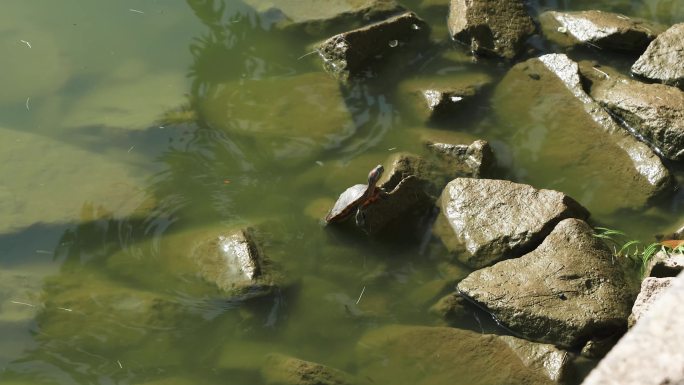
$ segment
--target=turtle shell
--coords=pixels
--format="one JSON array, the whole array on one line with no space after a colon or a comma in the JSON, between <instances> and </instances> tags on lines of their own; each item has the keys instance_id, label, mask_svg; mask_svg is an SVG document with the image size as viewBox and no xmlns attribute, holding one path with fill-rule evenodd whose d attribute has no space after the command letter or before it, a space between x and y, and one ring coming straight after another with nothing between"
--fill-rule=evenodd
<instances>
[{"instance_id":1,"label":"turtle shell","mask_svg":"<svg viewBox=\"0 0 684 385\"><path fill-rule=\"evenodd\" d=\"M358 207L364 195L368 189L368 185L364 184L357 184L346 189L339 197L333 207L325 218L328 223L341 221L349 217Z\"/></svg>"}]
</instances>

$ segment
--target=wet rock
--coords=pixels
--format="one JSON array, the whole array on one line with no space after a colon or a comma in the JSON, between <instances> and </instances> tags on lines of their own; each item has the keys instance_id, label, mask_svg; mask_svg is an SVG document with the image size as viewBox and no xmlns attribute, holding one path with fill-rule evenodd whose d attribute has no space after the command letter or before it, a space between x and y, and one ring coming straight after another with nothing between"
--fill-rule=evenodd
<instances>
[{"instance_id":1,"label":"wet rock","mask_svg":"<svg viewBox=\"0 0 684 385\"><path fill-rule=\"evenodd\" d=\"M497 88L494 98L494 105L501 125L514 130L515 134L508 140L517 167L526 170L523 175L528 183L548 183L549 174L558 176L549 187L568 193L578 199L593 212L608 214L620 209L634 209L645 205L657 196L671 191L672 177L659 158L647 145L639 141L616 123L605 110L584 91L577 64L564 55L549 54L516 65L507 74Z\"/></svg>"},{"instance_id":2,"label":"wet rock","mask_svg":"<svg viewBox=\"0 0 684 385\"><path fill-rule=\"evenodd\" d=\"M519 258L501 262L495 265L472 273L458 284L458 291L492 313L502 325L530 340L552 343L562 347L579 347L592 338L599 339L624 332L636 290L623 269L614 259L611 250L596 237L591 229L585 222L575 219L566 219L558 224L539 247L530 253Z\"/></svg>"},{"instance_id":3,"label":"wet rock","mask_svg":"<svg viewBox=\"0 0 684 385\"><path fill-rule=\"evenodd\" d=\"M468 308L470 302L458 293L451 293L442 297L433 305L429 308L429 312L450 324L456 324L461 325L469 322L473 320L473 313Z\"/></svg>"},{"instance_id":4,"label":"wet rock","mask_svg":"<svg viewBox=\"0 0 684 385\"><path fill-rule=\"evenodd\" d=\"M428 149L437 156L442 167L451 179L463 176L478 178L491 176L492 171L496 164L496 160L493 150L487 141L481 140L477 140L469 145L464 145L445 143L427 143Z\"/></svg>"},{"instance_id":5,"label":"wet rock","mask_svg":"<svg viewBox=\"0 0 684 385\"><path fill-rule=\"evenodd\" d=\"M666 29L658 24L641 19L632 18L619 14L594 10L589 11L567 12L546 11L540 15L540 20L544 34L551 40L561 45L566 46L578 44L586 44L600 48L641 53L658 34Z\"/></svg>"},{"instance_id":6,"label":"wet rock","mask_svg":"<svg viewBox=\"0 0 684 385\"><path fill-rule=\"evenodd\" d=\"M678 276L671 286L653 306L617 344L590 374L584 381L582 385L643 385L684 384L684 353L681 348L684 344L684 309L682 305L684 301L684 276Z\"/></svg>"},{"instance_id":7,"label":"wet rock","mask_svg":"<svg viewBox=\"0 0 684 385\"><path fill-rule=\"evenodd\" d=\"M373 70L390 56L409 51L414 46L419 46L427 44L429 36L429 27L425 22L412 12L406 12L383 21L354 30L336 35L322 42L316 49L323 62L326 70L341 80L346 80L350 77L355 77Z\"/></svg>"},{"instance_id":8,"label":"wet rock","mask_svg":"<svg viewBox=\"0 0 684 385\"><path fill-rule=\"evenodd\" d=\"M270 354L262 370L262 376L267 384L272 385L349 385L366 383L350 374L318 363L301 360L296 358L279 354Z\"/></svg>"},{"instance_id":9,"label":"wet rock","mask_svg":"<svg viewBox=\"0 0 684 385\"><path fill-rule=\"evenodd\" d=\"M580 356L592 359L599 359L605 356L615 345L623 334L619 333L618 334L614 334L607 337L596 337L589 340L582 348L580 352Z\"/></svg>"},{"instance_id":10,"label":"wet rock","mask_svg":"<svg viewBox=\"0 0 684 385\"><path fill-rule=\"evenodd\" d=\"M590 89L590 95L605 108L623 125L627 128L634 131L646 141L651 144L666 158L673 160L684 160L684 93L677 88L659 84L645 84L617 74L607 69L602 69L603 74L593 71L583 70L582 74L586 73L594 79Z\"/></svg>"},{"instance_id":11,"label":"wet rock","mask_svg":"<svg viewBox=\"0 0 684 385\"><path fill-rule=\"evenodd\" d=\"M441 196L441 211L435 230L449 250L462 262L474 268L479 268L490 265L503 259L518 257L535 248L551 231L557 223L564 219L573 217L585 219L590 215L583 207L571 198L559 192L550 190L538 190L531 186L500 180L457 178L448 184Z\"/></svg>"},{"instance_id":12,"label":"wet rock","mask_svg":"<svg viewBox=\"0 0 684 385\"><path fill-rule=\"evenodd\" d=\"M643 315L647 313L652 306L672 284L674 281L674 277L661 278L648 277L643 280L641 286L641 290L638 295L633 306L632 311L628 320L629 326L632 327Z\"/></svg>"},{"instance_id":13,"label":"wet rock","mask_svg":"<svg viewBox=\"0 0 684 385\"><path fill-rule=\"evenodd\" d=\"M684 226L682 226L673 232L668 234L664 234L656 235L657 240L673 240L684 239Z\"/></svg>"},{"instance_id":14,"label":"wet rock","mask_svg":"<svg viewBox=\"0 0 684 385\"><path fill-rule=\"evenodd\" d=\"M360 368L360 377L369 377L375 384L416 385L444 385L454 383L454 379L458 379L458 383L473 385L514 384L553 384L551 380L545 376L546 371L538 366L527 366L519 357L520 350L514 349L500 337L452 328L390 325L372 331L363 336L357 344L357 355ZM415 370L416 367L429 368L429 370Z\"/></svg>"},{"instance_id":15,"label":"wet rock","mask_svg":"<svg viewBox=\"0 0 684 385\"><path fill-rule=\"evenodd\" d=\"M528 14L522 1L518 0L451 0L448 21L450 35L456 40L468 45L473 53L480 55L494 56L511 59L518 55L522 50L525 42L535 31L535 26L532 19Z\"/></svg>"},{"instance_id":16,"label":"wet rock","mask_svg":"<svg viewBox=\"0 0 684 385\"><path fill-rule=\"evenodd\" d=\"M485 74L476 74L465 77L461 76L454 76L427 78L413 79L402 83L399 87L402 97L416 116L423 120L430 120L450 117L459 112L469 108L477 95L487 86L491 83L491 77Z\"/></svg>"},{"instance_id":17,"label":"wet rock","mask_svg":"<svg viewBox=\"0 0 684 385\"><path fill-rule=\"evenodd\" d=\"M263 15L263 17L271 21L277 29L300 29L310 34L315 35L335 29L344 28L355 28L366 23L375 21L400 12L405 9L393 0L337 0L327 1L323 7L317 0L277 0L273 1L263 0L245 0L245 3L252 6Z\"/></svg>"},{"instance_id":18,"label":"wet rock","mask_svg":"<svg viewBox=\"0 0 684 385\"><path fill-rule=\"evenodd\" d=\"M645 270L645 275L653 277L676 277L684 268L684 254L678 253L671 253L663 251L660 251L653 256Z\"/></svg>"},{"instance_id":19,"label":"wet rock","mask_svg":"<svg viewBox=\"0 0 684 385\"><path fill-rule=\"evenodd\" d=\"M550 379L555 382L561 382L565 380L571 370L571 364L572 354L566 351L561 350L550 344L545 344L535 343L522 339L510 336L500 336L499 338L507 344L516 354L525 366L542 372Z\"/></svg>"},{"instance_id":20,"label":"wet rock","mask_svg":"<svg viewBox=\"0 0 684 385\"><path fill-rule=\"evenodd\" d=\"M649 79L682 88L684 85L684 52L684 22L673 26L661 34L653 41L642 55L634 64L631 69L633 74Z\"/></svg>"}]
</instances>

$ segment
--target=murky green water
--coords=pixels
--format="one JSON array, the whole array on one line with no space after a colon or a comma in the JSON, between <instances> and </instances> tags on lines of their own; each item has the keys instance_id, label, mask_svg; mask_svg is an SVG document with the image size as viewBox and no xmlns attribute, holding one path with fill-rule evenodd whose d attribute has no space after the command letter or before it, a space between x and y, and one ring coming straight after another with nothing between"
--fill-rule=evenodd
<instances>
[{"instance_id":1,"label":"murky green water","mask_svg":"<svg viewBox=\"0 0 684 385\"><path fill-rule=\"evenodd\" d=\"M403 2L434 25L433 38L443 40L448 53L434 49L402 74L390 71L381 79L340 91L336 82L324 73L308 46L321 37L273 31L268 20L237 0L4 1L0 18L0 304L0 382L15 384L70 384L211 383L257 384L264 354L281 352L354 372L361 364L355 361L356 340L367 331L388 324L439 324L426 310L447 289L442 283L461 273L439 269L444 257L438 242L421 246L422 234L396 239L375 239L322 228L318 220L340 192L351 184L361 183L369 169L397 151L422 152L421 140L427 133L465 142L480 137L491 141L497 152L502 177L543 187L564 189L592 210L594 222L622 230L645 241L680 224L684 199L681 190L643 209L604 210L600 204L608 198L592 196L581 181L564 181L561 170L536 167L532 173L514 154L527 147L529 158L554 165L552 156L538 150L543 135L518 135L487 99L454 121L425 125L406 104L395 86L400 79L422 76L487 74L498 81L507 67L487 61L472 64L458 47L445 43L444 12L438 6L422 13L419 0ZM179 281L167 278L153 267L198 232L246 225L262 226L270 236L266 249L298 285L277 301L238 307L181 290ZM671 23L684 21L684 8L678 0L536 1L531 5L537 10L599 8ZM460 327L496 331L482 315ZM627 60L600 52L596 56L623 69ZM668 165L682 183L682 165Z\"/></svg>"}]
</instances>

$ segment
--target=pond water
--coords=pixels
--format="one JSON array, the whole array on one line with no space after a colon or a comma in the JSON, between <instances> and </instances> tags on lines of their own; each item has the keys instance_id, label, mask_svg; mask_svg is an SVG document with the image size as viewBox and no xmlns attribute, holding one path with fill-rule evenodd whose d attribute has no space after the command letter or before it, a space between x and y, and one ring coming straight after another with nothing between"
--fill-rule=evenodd
<instances>
[{"instance_id":1,"label":"pond water","mask_svg":"<svg viewBox=\"0 0 684 385\"><path fill-rule=\"evenodd\" d=\"M644 242L681 224L684 199L680 190L644 207L612 207L604 191L619 191L619 181L605 180L605 174L565 174L543 131L518 132L517 127L535 118L533 113L498 109L485 94L478 106L449 121L425 124L401 97L401 81L418 77L487 75L496 82L505 75L508 65L486 60L472 62L464 50L446 39L446 0L424 9L421 0L402 1L433 25L432 38L440 42L408 66L396 65L377 78L340 90L337 81L326 74L310 45L326 36L276 31L272 18L237 0L62 0L4 0L0 21L0 277L0 383L26 384L261 383L260 368L265 354L279 352L353 372L363 365L354 357L358 339L368 331L390 324L440 325L440 321L426 310L451 288L440 284L468 271L444 271L445 257L438 241L422 244L423 233L377 239L321 227L320 219L343 189L364 181L369 170L399 150L422 154L425 135L468 143L477 138L490 140L498 157L500 177L568 193L592 211L592 223L619 229ZM184 290L182 282L162 276L153 266L195 234L248 225L263 227L269 236L265 249L297 285L275 303L229 304ZM533 0L533 11L603 9L671 24L684 21L684 7L680 0ZM472 330L502 333L484 314L473 312L473 319L456 326ZM590 56L624 70L634 58L588 50L576 54ZM681 185L684 175L683 165L667 164ZM601 183L613 184L609 189L594 188ZM154 307L154 316L138 310Z\"/></svg>"}]
</instances>

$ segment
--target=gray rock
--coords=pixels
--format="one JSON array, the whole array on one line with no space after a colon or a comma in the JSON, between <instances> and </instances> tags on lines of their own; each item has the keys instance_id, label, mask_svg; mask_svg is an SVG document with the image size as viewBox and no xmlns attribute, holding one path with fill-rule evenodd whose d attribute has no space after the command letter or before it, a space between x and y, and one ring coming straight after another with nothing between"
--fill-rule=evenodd
<instances>
[{"instance_id":1,"label":"gray rock","mask_svg":"<svg viewBox=\"0 0 684 385\"><path fill-rule=\"evenodd\" d=\"M522 354L529 366L520 358L521 349L511 348L508 342L498 336L482 334L448 327L431 327L391 325L373 330L362 337L357 345L358 364L360 368L359 376L371 378L375 384L413 385L437 385L458 383L471 385L520 384L554 384L546 375L548 370L539 366L540 361L528 360L532 355ZM425 369L416 371L416 367Z\"/></svg>"},{"instance_id":2,"label":"gray rock","mask_svg":"<svg viewBox=\"0 0 684 385\"><path fill-rule=\"evenodd\" d=\"M526 171L524 176L529 183L548 183L548 175L559 175L552 184L553 188L574 196L595 213L608 214L620 209L631 209L642 207L655 197L670 191L672 177L658 156L645 144L639 141L616 123L605 110L584 91L577 64L563 54L549 54L519 64L513 67L499 84L494 97L494 105L501 125L517 130L509 140L515 163Z\"/></svg>"},{"instance_id":3,"label":"gray rock","mask_svg":"<svg viewBox=\"0 0 684 385\"><path fill-rule=\"evenodd\" d=\"M593 231L585 222L575 219L566 219L558 224L539 247L523 257L501 262L493 266L472 273L458 284L458 291L492 313L501 324L524 337L535 341L552 343L562 347L576 347L584 345L589 339L600 338L624 332L636 290L620 265L605 244L595 237Z\"/></svg>"},{"instance_id":4,"label":"gray rock","mask_svg":"<svg viewBox=\"0 0 684 385\"><path fill-rule=\"evenodd\" d=\"M269 354L261 372L266 384L273 385L351 385L365 383L350 374L318 363L307 361L284 355L278 354Z\"/></svg>"},{"instance_id":5,"label":"gray rock","mask_svg":"<svg viewBox=\"0 0 684 385\"><path fill-rule=\"evenodd\" d=\"M540 15L540 20L544 34L551 40L563 46L579 44L587 44L603 49L610 49L633 52L637 51L641 53L656 36L665 30L663 26L640 19L632 18L619 14L594 10L589 11L567 12L546 11Z\"/></svg>"},{"instance_id":6,"label":"gray rock","mask_svg":"<svg viewBox=\"0 0 684 385\"><path fill-rule=\"evenodd\" d=\"M428 149L437 156L450 179L463 176L477 178L490 176L496 164L496 159L493 151L489 143L483 140L477 140L469 145L462 145L446 143L427 143Z\"/></svg>"},{"instance_id":7,"label":"gray rock","mask_svg":"<svg viewBox=\"0 0 684 385\"><path fill-rule=\"evenodd\" d=\"M657 148L664 157L675 161L684 160L684 92L675 87L659 84L645 84L619 75L607 69L601 69L604 74L600 74L595 71L591 72L593 82L590 89L590 95L613 115L618 121ZM609 73L609 79L604 75Z\"/></svg>"},{"instance_id":8,"label":"gray rock","mask_svg":"<svg viewBox=\"0 0 684 385\"><path fill-rule=\"evenodd\" d=\"M662 278L648 277L643 280L641 286L641 290L638 295L632 308L628 321L630 327L634 326L643 315L647 313L652 306L672 284L674 281L674 277Z\"/></svg>"},{"instance_id":9,"label":"gray rock","mask_svg":"<svg viewBox=\"0 0 684 385\"><path fill-rule=\"evenodd\" d=\"M651 308L618 343L589 375L584 381L582 385L680 385L684 384L684 321L684 276L679 276L671 286Z\"/></svg>"},{"instance_id":10,"label":"gray rock","mask_svg":"<svg viewBox=\"0 0 684 385\"><path fill-rule=\"evenodd\" d=\"M675 86L684 87L684 49L684 22L673 26L660 35L651 43L643 54L634 64L631 69L632 73L638 76Z\"/></svg>"},{"instance_id":11,"label":"gray rock","mask_svg":"<svg viewBox=\"0 0 684 385\"><path fill-rule=\"evenodd\" d=\"M511 336L503 336L498 337L507 344L516 354L525 366L543 373L550 379L555 382L562 382L568 377L569 373L572 369L570 364L573 357L571 353L561 350L550 344L545 344L535 343L522 339Z\"/></svg>"},{"instance_id":12,"label":"gray rock","mask_svg":"<svg viewBox=\"0 0 684 385\"><path fill-rule=\"evenodd\" d=\"M452 37L456 40L468 45L473 53L480 55L494 56L511 59L518 55L522 50L525 42L535 31L535 26L533 21L526 11L524 4L521 0L451 0L448 21L449 30Z\"/></svg>"},{"instance_id":13,"label":"gray rock","mask_svg":"<svg viewBox=\"0 0 684 385\"><path fill-rule=\"evenodd\" d=\"M664 251L660 251L653 256L649 262L645 270L645 275L653 277L657 277L661 278L666 277L676 277L684 268L684 254L678 253L669 253Z\"/></svg>"},{"instance_id":14,"label":"gray rock","mask_svg":"<svg viewBox=\"0 0 684 385\"><path fill-rule=\"evenodd\" d=\"M362 24L378 20L384 17L401 12L405 9L393 0L328 0L323 7L320 2L316 0L245 0L245 3L253 7L274 24L275 28L287 30L292 29L300 29L310 34L316 35L333 29L358 27Z\"/></svg>"},{"instance_id":15,"label":"gray rock","mask_svg":"<svg viewBox=\"0 0 684 385\"><path fill-rule=\"evenodd\" d=\"M326 70L341 80L346 80L350 77L354 77L373 70L377 66L387 61L388 57L409 51L414 46L427 44L429 37L429 26L421 19L412 12L406 12L383 21L336 35L319 44L316 49L323 62Z\"/></svg>"},{"instance_id":16,"label":"gray rock","mask_svg":"<svg viewBox=\"0 0 684 385\"><path fill-rule=\"evenodd\" d=\"M559 192L550 190L538 190L531 186L500 180L457 178L448 184L441 196L441 211L435 230L446 246L462 262L474 268L479 268L490 265L503 259L518 257L534 249L551 231L557 223L564 219L573 217L585 219L590 215L583 207L571 198Z\"/></svg>"}]
</instances>

